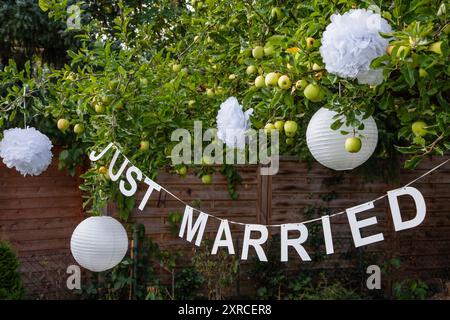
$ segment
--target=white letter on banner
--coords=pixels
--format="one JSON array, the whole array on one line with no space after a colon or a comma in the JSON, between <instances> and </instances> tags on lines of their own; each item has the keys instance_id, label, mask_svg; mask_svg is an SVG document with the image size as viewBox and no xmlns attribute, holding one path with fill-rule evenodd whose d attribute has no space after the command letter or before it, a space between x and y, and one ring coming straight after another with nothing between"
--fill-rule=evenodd
<instances>
[{"instance_id":1,"label":"white letter on banner","mask_svg":"<svg viewBox=\"0 0 450 320\"><path fill-rule=\"evenodd\" d=\"M135 173L136 175L136 179L139 181L143 180L142 179L142 174L141 170L134 166L128 168L126 175L127 180L130 185L130 189L126 189L124 180L121 180L119 184L119 189L121 193L125 196L129 197L134 195L136 193L137 189L137 184L132 174Z\"/></svg>"},{"instance_id":2,"label":"white letter on banner","mask_svg":"<svg viewBox=\"0 0 450 320\"><path fill-rule=\"evenodd\" d=\"M125 159L121 166L119 170L116 174L113 174L113 171L112 171L119 156L121 154L119 150L116 150L116 153L115 153L111 162L109 166L108 172L111 180L113 181L117 181L122 174L129 162L128 159L125 158Z\"/></svg>"},{"instance_id":3,"label":"white letter on banner","mask_svg":"<svg viewBox=\"0 0 450 320\"><path fill-rule=\"evenodd\" d=\"M245 228L244 238L241 259L243 260L247 260L249 246L253 246L257 254L260 261L267 261L267 258L263 250L261 245L265 243L268 237L268 231L266 226L260 225L246 225ZM261 233L261 237L258 239L251 239L250 237L252 231L258 231Z\"/></svg>"},{"instance_id":4,"label":"white letter on banner","mask_svg":"<svg viewBox=\"0 0 450 320\"><path fill-rule=\"evenodd\" d=\"M183 238L185 229L187 229L187 235L186 237L187 241L191 242L195 234L198 232L195 244L196 246L200 246L204 231L207 223L208 215L202 212L199 215L193 227L192 225L193 215L193 208L189 206L186 206L181 226L179 233L179 237Z\"/></svg>"},{"instance_id":5,"label":"white letter on banner","mask_svg":"<svg viewBox=\"0 0 450 320\"><path fill-rule=\"evenodd\" d=\"M95 153L95 151L92 151L89 156L89 159L94 162L100 159L113 145L113 143L110 143L100 154L96 156Z\"/></svg>"},{"instance_id":6,"label":"white letter on banner","mask_svg":"<svg viewBox=\"0 0 450 320\"><path fill-rule=\"evenodd\" d=\"M330 221L330 216L326 215L327 216L322 216L322 223L324 238L325 242L326 254L332 254L334 253L334 249L333 245L331 228Z\"/></svg>"},{"instance_id":7,"label":"white letter on banner","mask_svg":"<svg viewBox=\"0 0 450 320\"><path fill-rule=\"evenodd\" d=\"M231 235L229 224L227 220L222 220L219 226L217 234L214 243L212 251L212 254L217 254L218 248L219 247L227 247L228 249L229 254L235 254L235 252ZM225 237L226 238L222 240L222 235L223 233Z\"/></svg>"},{"instance_id":8,"label":"white letter on banner","mask_svg":"<svg viewBox=\"0 0 450 320\"><path fill-rule=\"evenodd\" d=\"M373 217L366 219L358 221L356 218L356 213L368 210L374 208L373 202L369 202L364 204L350 208L346 210L348 219L350 226L355 245L355 247L358 247L385 240L384 239L383 234L379 233L368 237L362 238L361 236L360 229L372 225L377 224L377 220L376 217Z\"/></svg>"},{"instance_id":9,"label":"white letter on banner","mask_svg":"<svg viewBox=\"0 0 450 320\"><path fill-rule=\"evenodd\" d=\"M303 261L311 261L310 257L304 248L301 244L307 240L308 236L308 230L304 224L282 224L281 227L281 261L284 262L288 261L288 247L291 246L295 249ZM288 239L288 234L290 230L294 230L300 232L300 236L297 238Z\"/></svg>"},{"instance_id":10,"label":"white letter on banner","mask_svg":"<svg viewBox=\"0 0 450 320\"><path fill-rule=\"evenodd\" d=\"M395 231L399 231L415 227L421 224L425 218L426 214L426 206L424 198L420 191L415 188L411 187L407 187L387 192L388 196L390 207L395 229ZM406 221L402 221L402 218L400 212L398 200L398 196L402 195L410 195L414 199L416 208L416 215L413 219Z\"/></svg>"},{"instance_id":11,"label":"white letter on banner","mask_svg":"<svg viewBox=\"0 0 450 320\"><path fill-rule=\"evenodd\" d=\"M146 177L144 181L144 183L148 185L149 186L138 208L142 211L146 205L151 195L153 190L161 191L161 186L159 185L155 182L147 177Z\"/></svg>"}]
</instances>

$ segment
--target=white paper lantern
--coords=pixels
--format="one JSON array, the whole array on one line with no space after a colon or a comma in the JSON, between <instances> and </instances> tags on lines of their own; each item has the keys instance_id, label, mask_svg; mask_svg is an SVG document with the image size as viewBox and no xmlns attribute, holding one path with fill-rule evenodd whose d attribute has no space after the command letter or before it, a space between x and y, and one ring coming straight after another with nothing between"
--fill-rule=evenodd
<instances>
[{"instance_id":1,"label":"white paper lantern","mask_svg":"<svg viewBox=\"0 0 450 320\"><path fill-rule=\"evenodd\" d=\"M364 126L364 130L358 130L358 137L361 137L362 146L360 151L356 153L351 153L345 150L345 141L352 134L344 135L339 131L345 131L352 132L354 128L350 128L344 125L339 130L334 130L330 128L331 124L337 119L333 119L337 112L324 108L320 108L313 116L308 125L306 136L308 148L316 160L323 165L334 170L349 170L353 169L367 161L373 153L377 145L378 137L377 125L372 117L363 120Z\"/></svg>"},{"instance_id":2,"label":"white paper lantern","mask_svg":"<svg viewBox=\"0 0 450 320\"><path fill-rule=\"evenodd\" d=\"M71 251L73 256L79 265L91 271L98 272L104 271L112 268L121 262L127 252L128 246L128 237L126 231L120 222L113 218L108 216L94 216L86 219L79 224L75 229L71 238Z\"/></svg>"}]
</instances>

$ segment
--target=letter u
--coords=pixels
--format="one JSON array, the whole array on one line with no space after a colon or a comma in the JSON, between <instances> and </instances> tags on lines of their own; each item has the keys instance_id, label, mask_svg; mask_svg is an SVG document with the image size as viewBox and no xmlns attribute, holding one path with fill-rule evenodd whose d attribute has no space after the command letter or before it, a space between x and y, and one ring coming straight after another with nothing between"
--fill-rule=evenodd
<instances>
[{"instance_id":1,"label":"letter u","mask_svg":"<svg viewBox=\"0 0 450 320\"><path fill-rule=\"evenodd\" d=\"M120 154L121 154L119 150L116 150L116 153L115 153L111 162L109 166L109 168L108 172L110 177L112 181L117 181L124 171L129 162L129 160L125 158L119 170L116 174L113 173L113 169Z\"/></svg>"}]
</instances>

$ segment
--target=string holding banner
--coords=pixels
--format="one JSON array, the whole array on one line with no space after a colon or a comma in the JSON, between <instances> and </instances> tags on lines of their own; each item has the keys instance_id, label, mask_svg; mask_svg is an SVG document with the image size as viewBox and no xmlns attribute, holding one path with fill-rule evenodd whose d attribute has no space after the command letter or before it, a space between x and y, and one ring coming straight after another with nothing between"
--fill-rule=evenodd
<instances>
[{"instance_id":1,"label":"string holding banner","mask_svg":"<svg viewBox=\"0 0 450 320\"><path fill-rule=\"evenodd\" d=\"M277 224L250 224L224 219L195 208L166 188L160 185L147 176L126 157L115 143L111 142L98 156L93 150L89 157L92 162L101 159L112 147L116 151L110 163L108 171L112 181L118 181L125 172L125 178L119 181L119 190L126 196L133 196L137 191L137 182L144 182L148 188L138 207L139 211L143 211L153 191L164 191L186 207L179 232L179 238L185 238L189 242L194 241L195 246L200 246L205 229L209 218L217 219L220 223L211 253L216 254L220 246L227 249L229 254L235 254L229 224L241 225L245 227L243 243L241 253L241 260L247 260L249 248L253 247L260 261L268 261L262 245L268 240L268 228L280 228L281 238L281 261L288 261L288 247L295 249L302 261L312 261L302 244L308 239L308 230L304 225L321 220L326 252L327 256L334 253L333 241L330 218L346 214L347 216L355 247L363 246L385 240L382 232L363 237L360 229L377 224L376 216L364 219L358 220L356 215L374 208L374 203L387 197L389 204L395 231L399 231L416 227L424 221L426 214L426 205L422 193L411 185L445 165L450 159L444 161L398 189L392 190L372 200L345 210L320 217L300 222ZM398 196L409 195L415 203L416 213L413 219L404 220L400 212ZM113 172L120 154L124 159L118 170ZM296 238L290 238L291 232L296 232L300 235ZM194 222L194 211L199 213ZM255 233L259 233L259 238L252 237Z\"/></svg>"},{"instance_id":2,"label":"string holding banner","mask_svg":"<svg viewBox=\"0 0 450 320\"><path fill-rule=\"evenodd\" d=\"M129 165L134 166L131 160L123 154L115 142L112 142L98 155L96 157L94 152L91 153L90 158L92 161L96 161L100 159L111 147L114 147L126 160ZM403 189L411 185L421 179L430 174L444 165L450 161L449 158L438 165L429 170L417 178L413 180L398 189ZM143 175L146 179L150 180L162 190L184 205L191 207L191 205L186 202L166 188L158 184L146 175L144 173ZM231 224L241 225L244 226L248 224L240 222L224 219L208 213L194 207L192 207L194 211L205 214L212 218L216 219L220 221L227 220ZM295 223L299 224L306 224L319 221L323 218L321 217L317 218ZM389 195L385 194L381 196L368 202L374 203L387 197ZM336 213L330 214L327 216L332 217L341 215L346 214L346 211L341 211ZM280 227L284 224L261 224L267 227Z\"/></svg>"}]
</instances>

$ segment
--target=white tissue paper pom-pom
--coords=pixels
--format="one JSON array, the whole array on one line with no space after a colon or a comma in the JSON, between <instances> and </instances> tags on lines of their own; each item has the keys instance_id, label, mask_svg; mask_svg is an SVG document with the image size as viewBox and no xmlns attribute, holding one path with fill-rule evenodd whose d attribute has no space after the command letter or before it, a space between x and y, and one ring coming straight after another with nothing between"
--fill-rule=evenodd
<instances>
[{"instance_id":1,"label":"white tissue paper pom-pom","mask_svg":"<svg viewBox=\"0 0 450 320\"><path fill-rule=\"evenodd\" d=\"M359 84L378 84L382 82L382 76L380 81L381 70L376 70L377 73L368 75L367 71L374 71L369 67L372 60L385 54L389 41L381 36L380 32L387 33L391 32L391 28L387 21L378 14L370 10L362 9L358 9L348 11L342 15L334 14L331 17L331 22L324 31L321 43L320 52L328 72L339 76L343 78L355 78L360 77Z\"/></svg>"},{"instance_id":2,"label":"white tissue paper pom-pom","mask_svg":"<svg viewBox=\"0 0 450 320\"><path fill-rule=\"evenodd\" d=\"M235 97L229 97L226 101L221 104L220 109L216 118L218 131L217 134L218 138L229 147L243 149L245 148L245 136L246 132L251 126L249 119L250 116L253 112L253 108L243 112L243 108Z\"/></svg>"},{"instance_id":3,"label":"white tissue paper pom-pom","mask_svg":"<svg viewBox=\"0 0 450 320\"><path fill-rule=\"evenodd\" d=\"M15 128L4 131L4 137L2 141L0 141L0 155L3 159L4 164L9 168L15 167L22 175L38 175L47 169L51 162L52 158L52 151L51 153L52 144L49 138L34 128L25 128L27 129Z\"/></svg>"}]
</instances>

